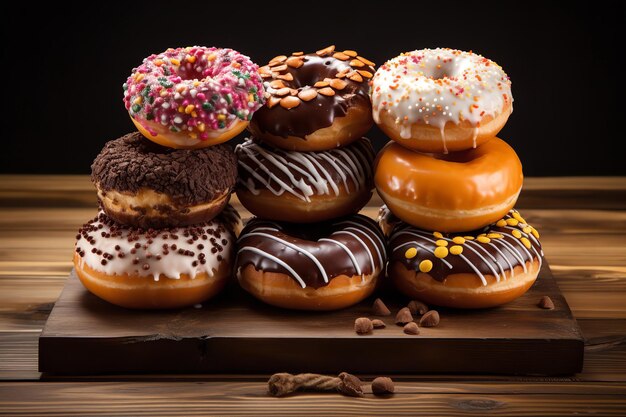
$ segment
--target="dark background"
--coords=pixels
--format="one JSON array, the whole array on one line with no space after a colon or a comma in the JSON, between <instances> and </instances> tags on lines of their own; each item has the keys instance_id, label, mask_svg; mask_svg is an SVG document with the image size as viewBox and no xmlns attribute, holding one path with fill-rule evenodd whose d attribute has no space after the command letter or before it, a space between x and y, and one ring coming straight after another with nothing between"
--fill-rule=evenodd
<instances>
[{"instance_id":1,"label":"dark background","mask_svg":"<svg viewBox=\"0 0 626 417\"><path fill-rule=\"evenodd\" d=\"M239 2L169 2L161 8L154 3L125 2L124 7L84 1L82 10L59 5L39 7L22 2L12 12L2 12L3 97L3 131L0 152L0 173L88 173L91 162L105 142L134 129L122 103L122 83L143 58L171 47L196 45L230 47L244 53L261 66L275 55L301 50L311 52L334 43L340 50L353 49L379 64L405 51L430 47L449 47L477 52L501 64L513 81L514 112L500 135L518 151L526 176L579 175L626 175L624 159L624 110L620 105L624 97L624 47L618 40L626 26L624 4L603 1L568 3L562 6L530 2L389 2L301 2L305 12L293 10L295 2L257 2L255 7ZM369 134L378 148L387 141L376 127Z\"/></svg>"}]
</instances>

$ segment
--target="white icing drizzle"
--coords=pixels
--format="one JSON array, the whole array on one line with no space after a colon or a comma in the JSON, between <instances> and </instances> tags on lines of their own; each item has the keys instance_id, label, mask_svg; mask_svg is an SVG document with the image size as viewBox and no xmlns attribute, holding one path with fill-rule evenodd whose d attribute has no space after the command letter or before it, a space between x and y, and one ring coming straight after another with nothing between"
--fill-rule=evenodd
<instances>
[{"instance_id":1,"label":"white icing drizzle","mask_svg":"<svg viewBox=\"0 0 626 417\"><path fill-rule=\"evenodd\" d=\"M224 259L230 259L233 248L233 235L218 219L187 228L165 229L156 231L153 235L140 229L129 228L114 223L101 211L98 217L81 228L75 247L77 253L82 254L78 260L92 269L108 275L125 275L152 276L156 282L162 277L178 280L183 273L193 279L197 274L204 273L212 276ZM197 235L197 241L184 236L185 231L192 230ZM215 247L211 240L212 238L222 249L212 254L211 249ZM222 228L218 238L207 229L215 230ZM198 257L203 254L204 264ZM93 244L89 243L88 238L93 239ZM104 253L110 256L104 259ZM172 235L178 236L175 240Z\"/></svg>"},{"instance_id":2,"label":"white icing drizzle","mask_svg":"<svg viewBox=\"0 0 626 417\"><path fill-rule=\"evenodd\" d=\"M441 138L445 146L445 127L448 122L456 124L467 121L477 128L483 118L488 115L493 117L500 113L506 105L512 104L511 84L509 78L498 64L477 54L445 48L418 50L405 53L388 61L377 70L373 78L371 93L374 120L380 124L380 113L387 110L399 126L401 137L407 139L411 137L411 124L422 123L433 126L441 130ZM477 131L474 135L474 148Z\"/></svg>"},{"instance_id":3,"label":"white icing drizzle","mask_svg":"<svg viewBox=\"0 0 626 417\"><path fill-rule=\"evenodd\" d=\"M370 236L359 229L354 227L346 227L345 230L348 231L359 232L366 238L370 241L372 245L375 249L379 262L380 266L384 264L384 260L383 255L374 241ZM385 250L385 245L381 242L379 242L381 247ZM378 236L375 235L376 238L379 239Z\"/></svg>"},{"instance_id":4,"label":"white icing drizzle","mask_svg":"<svg viewBox=\"0 0 626 417\"><path fill-rule=\"evenodd\" d=\"M342 231L335 232L335 235L346 234L347 234L355 238L364 248L369 257L372 271L374 271L376 268L373 256L366 243L359 237L355 234L351 232L346 230L342 230Z\"/></svg>"},{"instance_id":5,"label":"white icing drizzle","mask_svg":"<svg viewBox=\"0 0 626 417\"><path fill-rule=\"evenodd\" d=\"M338 246L344 250L349 257L353 263L354 266L357 273L357 275L362 275L362 272L357 260L352 251L344 244L336 240L328 238L321 238L317 240L320 241L325 241L337 244ZM371 258L371 253L370 256Z\"/></svg>"},{"instance_id":6,"label":"white icing drizzle","mask_svg":"<svg viewBox=\"0 0 626 417\"><path fill-rule=\"evenodd\" d=\"M255 229L255 231L246 234L246 236L260 236L265 237L278 242L294 250L303 254L311 260L315 264L322 275L324 280L327 284L329 281L328 277L324 268L319 261L313 254L306 250L283 239L277 237L273 235L266 233L258 232L259 229ZM372 261L372 263L372 270L376 269Z\"/></svg>"},{"instance_id":7,"label":"white icing drizzle","mask_svg":"<svg viewBox=\"0 0 626 417\"><path fill-rule=\"evenodd\" d=\"M248 246L244 246L238 250L237 254L238 254L244 251L249 251L254 252L271 260L275 262L279 265L286 269L292 276L294 278L298 281L302 288L306 288L306 284L293 268L290 267L287 263L276 257L266 252L256 248Z\"/></svg>"},{"instance_id":8,"label":"white icing drizzle","mask_svg":"<svg viewBox=\"0 0 626 417\"><path fill-rule=\"evenodd\" d=\"M495 264L499 267L502 278L504 279L506 278L505 273L501 265L497 261L497 259L481 246L473 241L469 240L465 242L467 248L475 253L480 257L483 258L486 263L492 271L498 283L500 281L500 277L498 273L492 268L488 261L481 256L476 249L479 249L487 255L493 262Z\"/></svg>"},{"instance_id":9,"label":"white icing drizzle","mask_svg":"<svg viewBox=\"0 0 626 417\"><path fill-rule=\"evenodd\" d=\"M239 166L251 176L246 179L239 177L239 184L253 194L258 195L259 191L256 187L255 180L275 195L279 196L286 192L306 202L311 202L311 195L340 195L340 190L333 178L333 174L323 165L329 165L341 179L346 192L357 191L368 186L372 175L372 166L374 158L374 152L368 138L362 138L346 147L317 152L301 152L272 149L262 146L248 138L244 143L237 146L236 151L239 157ZM280 171L287 179L282 179L272 171Z\"/></svg>"},{"instance_id":10,"label":"white icing drizzle","mask_svg":"<svg viewBox=\"0 0 626 417\"><path fill-rule=\"evenodd\" d=\"M478 270L476 266L472 263L461 253L461 254L455 256L458 256L466 262L475 272L479 277L484 287L488 284L483 274ZM499 277L496 273L495 275L497 278L497 282L499 282Z\"/></svg>"},{"instance_id":11,"label":"white icing drizzle","mask_svg":"<svg viewBox=\"0 0 626 417\"><path fill-rule=\"evenodd\" d=\"M525 272L526 274L527 270L526 264L522 256L521 252L518 251L512 244L507 241L503 239L496 239L492 242L496 242L501 244L518 260L522 267L524 272Z\"/></svg>"}]
</instances>

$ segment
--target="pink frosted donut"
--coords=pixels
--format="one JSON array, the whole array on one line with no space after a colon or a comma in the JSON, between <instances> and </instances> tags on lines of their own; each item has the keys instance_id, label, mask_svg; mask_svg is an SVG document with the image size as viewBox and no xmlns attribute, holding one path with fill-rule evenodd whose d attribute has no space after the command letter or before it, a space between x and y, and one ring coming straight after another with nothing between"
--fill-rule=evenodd
<instances>
[{"instance_id":1,"label":"pink frosted donut","mask_svg":"<svg viewBox=\"0 0 626 417\"><path fill-rule=\"evenodd\" d=\"M162 53L145 58L140 66L134 69L124 85L124 102L133 122L142 134L156 143L173 148L199 148L227 141L245 129L254 112L264 104L264 87L256 65L248 57L230 49L210 48L196 46L183 48L169 49Z\"/></svg>"}]
</instances>

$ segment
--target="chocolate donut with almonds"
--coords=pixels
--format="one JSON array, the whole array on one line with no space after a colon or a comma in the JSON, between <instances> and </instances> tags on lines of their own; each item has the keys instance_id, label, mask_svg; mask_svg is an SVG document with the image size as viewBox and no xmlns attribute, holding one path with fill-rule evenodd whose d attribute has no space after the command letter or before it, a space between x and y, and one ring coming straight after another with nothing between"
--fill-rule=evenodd
<instances>
[{"instance_id":1,"label":"chocolate donut with almonds","mask_svg":"<svg viewBox=\"0 0 626 417\"><path fill-rule=\"evenodd\" d=\"M237 174L236 156L230 146L222 144L195 150L175 149L159 145L143 137L138 131L107 143L92 164L92 180L96 187L100 204L105 213L114 220L125 225L144 228L179 227L209 221L223 210L228 202L236 182Z\"/></svg>"},{"instance_id":2,"label":"chocolate donut with almonds","mask_svg":"<svg viewBox=\"0 0 626 417\"><path fill-rule=\"evenodd\" d=\"M362 137L373 125L371 102L369 96L369 81L375 71L373 63L352 50L336 51L334 45L310 54L295 51L291 56L281 55L273 58L268 65L261 67L259 71L266 89L266 104L255 113L248 128L254 136L281 149L301 151L321 151L343 146Z\"/></svg>"},{"instance_id":3,"label":"chocolate donut with almonds","mask_svg":"<svg viewBox=\"0 0 626 417\"><path fill-rule=\"evenodd\" d=\"M382 211L379 221L396 224L389 238L389 262L386 272L399 290L408 296L432 304L456 308L481 308L497 306L511 301L522 295L533 285L541 268L543 255L538 232L516 210L512 210L496 222L476 231L457 233L444 233L427 231L397 220Z\"/></svg>"}]
</instances>

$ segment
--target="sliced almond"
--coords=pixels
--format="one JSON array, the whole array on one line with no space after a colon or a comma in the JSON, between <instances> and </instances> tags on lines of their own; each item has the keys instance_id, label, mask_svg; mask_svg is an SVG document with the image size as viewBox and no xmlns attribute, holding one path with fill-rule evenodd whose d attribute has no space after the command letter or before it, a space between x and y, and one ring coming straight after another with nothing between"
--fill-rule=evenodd
<instances>
[{"instance_id":1,"label":"sliced almond","mask_svg":"<svg viewBox=\"0 0 626 417\"><path fill-rule=\"evenodd\" d=\"M314 84L314 87L318 88L327 87L329 84L329 82L325 81L319 81Z\"/></svg>"},{"instance_id":2,"label":"sliced almond","mask_svg":"<svg viewBox=\"0 0 626 417\"><path fill-rule=\"evenodd\" d=\"M316 50L316 54L319 56L324 56L329 55L333 53L335 49L335 45L331 45L325 48L317 51Z\"/></svg>"},{"instance_id":3,"label":"sliced almond","mask_svg":"<svg viewBox=\"0 0 626 417\"><path fill-rule=\"evenodd\" d=\"M260 73L260 76L263 78L272 78L272 74L270 73Z\"/></svg>"},{"instance_id":4,"label":"sliced almond","mask_svg":"<svg viewBox=\"0 0 626 417\"><path fill-rule=\"evenodd\" d=\"M293 81L293 75L290 73L284 73L286 74L281 74L276 76L276 78L283 80L289 81Z\"/></svg>"},{"instance_id":5,"label":"sliced almond","mask_svg":"<svg viewBox=\"0 0 626 417\"><path fill-rule=\"evenodd\" d=\"M279 55L271 59L268 65L271 66L273 66L279 64L283 62L287 59L287 56L283 55Z\"/></svg>"},{"instance_id":6,"label":"sliced almond","mask_svg":"<svg viewBox=\"0 0 626 417\"><path fill-rule=\"evenodd\" d=\"M316 98L318 93L315 89L311 88L307 88L302 90L298 93L298 97L302 100L307 102Z\"/></svg>"},{"instance_id":7,"label":"sliced almond","mask_svg":"<svg viewBox=\"0 0 626 417\"><path fill-rule=\"evenodd\" d=\"M358 59L365 63L366 65L375 66L375 63L361 56L357 56L357 60Z\"/></svg>"},{"instance_id":8,"label":"sliced almond","mask_svg":"<svg viewBox=\"0 0 626 417\"><path fill-rule=\"evenodd\" d=\"M270 87L277 89L280 89L285 87L283 81L279 80L274 80L269 83Z\"/></svg>"},{"instance_id":9,"label":"sliced almond","mask_svg":"<svg viewBox=\"0 0 626 417\"><path fill-rule=\"evenodd\" d=\"M268 99L267 104L268 108L272 108L276 105L281 101L281 99L273 96L272 96Z\"/></svg>"},{"instance_id":10,"label":"sliced almond","mask_svg":"<svg viewBox=\"0 0 626 417\"><path fill-rule=\"evenodd\" d=\"M363 76L367 78L372 78L373 76L374 75L370 72L365 70L357 70L358 73Z\"/></svg>"},{"instance_id":11,"label":"sliced almond","mask_svg":"<svg viewBox=\"0 0 626 417\"><path fill-rule=\"evenodd\" d=\"M337 52L333 54L333 56L334 58L339 59L343 61L350 59L350 56L347 55L342 52Z\"/></svg>"},{"instance_id":12,"label":"sliced almond","mask_svg":"<svg viewBox=\"0 0 626 417\"><path fill-rule=\"evenodd\" d=\"M288 109L290 109L296 107L301 103L300 99L294 96L288 96L281 99L280 102L281 107Z\"/></svg>"},{"instance_id":13,"label":"sliced almond","mask_svg":"<svg viewBox=\"0 0 626 417\"><path fill-rule=\"evenodd\" d=\"M352 50L345 50L342 52L350 57L356 57L358 55L356 51Z\"/></svg>"},{"instance_id":14,"label":"sliced almond","mask_svg":"<svg viewBox=\"0 0 626 417\"><path fill-rule=\"evenodd\" d=\"M362 82L363 80L363 78L356 72L349 75L348 76L349 79L356 82Z\"/></svg>"},{"instance_id":15,"label":"sliced almond","mask_svg":"<svg viewBox=\"0 0 626 417\"><path fill-rule=\"evenodd\" d=\"M297 51L299 52L294 52L293 51L292 56L302 56L303 54L303 52L301 51Z\"/></svg>"},{"instance_id":16,"label":"sliced almond","mask_svg":"<svg viewBox=\"0 0 626 417\"><path fill-rule=\"evenodd\" d=\"M297 68L301 67L304 63L302 58L295 57L291 57L286 60L286 65L288 65L290 67Z\"/></svg>"},{"instance_id":17,"label":"sliced almond","mask_svg":"<svg viewBox=\"0 0 626 417\"><path fill-rule=\"evenodd\" d=\"M350 61L350 65L354 67L362 67L366 65L361 61L357 59L354 59Z\"/></svg>"},{"instance_id":18,"label":"sliced almond","mask_svg":"<svg viewBox=\"0 0 626 417\"><path fill-rule=\"evenodd\" d=\"M347 68L345 68L343 69L334 76L337 78L342 78L346 76L346 74L351 70Z\"/></svg>"},{"instance_id":19,"label":"sliced almond","mask_svg":"<svg viewBox=\"0 0 626 417\"><path fill-rule=\"evenodd\" d=\"M338 79L335 78L330 81L330 87L331 87L337 90L342 90L346 87L347 83L348 82Z\"/></svg>"},{"instance_id":20,"label":"sliced almond","mask_svg":"<svg viewBox=\"0 0 626 417\"><path fill-rule=\"evenodd\" d=\"M333 96L335 95L335 91L333 89L329 87L327 87L320 89L318 92L323 95L328 96Z\"/></svg>"},{"instance_id":21,"label":"sliced almond","mask_svg":"<svg viewBox=\"0 0 626 417\"><path fill-rule=\"evenodd\" d=\"M289 94L290 92L290 88L286 87L285 87L277 90L277 91L273 93L278 96L284 96Z\"/></svg>"},{"instance_id":22,"label":"sliced almond","mask_svg":"<svg viewBox=\"0 0 626 417\"><path fill-rule=\"evenodd\" d=\"M297 95L298 91L295 89L290 89L290 95L295 95L293 96Z\"/></svg>"},{"instance_id":23,"label":"sliced almond","mask_svg":"<svg viewBox=\"0 0 626 417\"><path fill-rule=\"evenodd\" d=\"M278 72L283 71L287 69L287 65L285 64L277 66L276 66L272 68L273 73L274 72Z\"/></svg>"}]
</instances>

